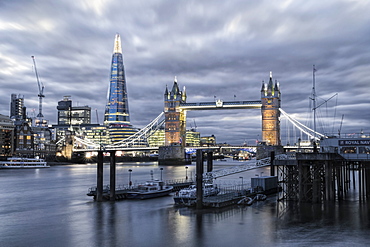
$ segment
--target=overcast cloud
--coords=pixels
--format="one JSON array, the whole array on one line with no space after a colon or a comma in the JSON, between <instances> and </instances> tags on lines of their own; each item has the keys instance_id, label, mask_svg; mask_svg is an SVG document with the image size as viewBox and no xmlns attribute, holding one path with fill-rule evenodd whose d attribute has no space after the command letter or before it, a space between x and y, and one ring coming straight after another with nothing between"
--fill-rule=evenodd
<instances>
[{"instance_id":1,"label":"overcast cloud","mask_svg":"<svg viewBox=\"0 0 370 247\"><path fill-rule=\"evenodd\" d=\"M35 55L38 71L45 86L43 112L52 125L57 123L56 103L66 95L72 96L73 105L89 105L93 111L92 123L96 123L95 109L97 109L100 123L102 123L109 80L110 66L115 33L121 33L131 121L136 128L144 127L163 110L163 96L166 85L172 88L173 78L177 76L180 87L186 86L188 102L213 101L215 97L225 101L234 99L241 100L259 100L262 80L268 81L270 70L280 83L282 96L282 109L304 123L308 123L312 85L312 65L316 66L316 90L319 104L336 93L339 95L320 107L319 131L323 133L338 132L342 115L344 115L342 133L369 132L370 113L369 108L370 92L370 2L361 0L293 1L260 1L232 0L227 1L155 0L148 1L78 0L50 1L33 0L1 0L0 5L0 114L9 115L10 94L14 93L24 95L29 117L38 111L38 90L31 57ZM202 135L216 135L218 142L240 144L246 141L251 143L261 136L261 117L260 110L188 112L188 127L195 122ZM282 136L288 132L283 128Z\"/></svg>"}]
</instances>

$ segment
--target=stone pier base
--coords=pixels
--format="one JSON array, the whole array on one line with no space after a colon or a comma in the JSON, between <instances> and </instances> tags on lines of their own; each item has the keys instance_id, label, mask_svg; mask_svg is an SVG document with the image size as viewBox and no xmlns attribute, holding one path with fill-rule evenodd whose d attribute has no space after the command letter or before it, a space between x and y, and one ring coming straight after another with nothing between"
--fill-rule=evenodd
<instances>
[{"instance_id":1,"label":"stone pier base","mask_svg":"<svg viewBox=\"0 0 370 247\"><path fill-rule=\"evenodd\" d=\"M191 163L191 160L188 160L186 157L184 148L181 146L160 146L159 149L158 161L158 165L185 165Z\"/></svg>"}]
</instances>

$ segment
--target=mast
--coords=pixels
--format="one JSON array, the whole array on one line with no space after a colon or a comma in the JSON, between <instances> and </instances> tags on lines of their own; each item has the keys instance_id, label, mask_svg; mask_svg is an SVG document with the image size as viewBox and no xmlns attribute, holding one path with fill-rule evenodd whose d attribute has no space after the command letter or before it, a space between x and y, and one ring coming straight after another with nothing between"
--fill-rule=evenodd
<instances>
[{"instance_id":1,"label":"mast","mask_svg":"<svg viewBox=\"0 0 370 247\"><path fill-rule=\"evenodd\" d=\"M315 65L313 65L313 85L312 92L313 96L312 94L313 106L313 124L314 136L314 140L316 137L316 100L315 83L315 71L316 73Z\"/></svg>"}]
</instances>

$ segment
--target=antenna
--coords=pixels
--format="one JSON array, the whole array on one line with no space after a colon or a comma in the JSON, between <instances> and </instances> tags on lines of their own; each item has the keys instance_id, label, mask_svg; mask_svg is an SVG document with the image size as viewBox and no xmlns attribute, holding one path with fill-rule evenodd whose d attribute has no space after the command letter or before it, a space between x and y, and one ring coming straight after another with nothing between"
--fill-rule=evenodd
<instances>
[{"instance_id":1,"label":"antenna","mask_svg":"<svg viewBox=\"0 0 370 247\"><path fill-rule=\"evenodd\" d=\"M96 113L97 124L99 124L99 121L98 112L97 108L95 109Z\"/></svg>"}]
</instances>

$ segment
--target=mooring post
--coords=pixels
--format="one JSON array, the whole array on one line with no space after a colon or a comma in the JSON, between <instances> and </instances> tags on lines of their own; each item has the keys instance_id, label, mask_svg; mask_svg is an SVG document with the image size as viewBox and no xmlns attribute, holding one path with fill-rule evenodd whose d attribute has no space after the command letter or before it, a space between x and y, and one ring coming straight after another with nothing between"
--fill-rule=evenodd
<instances>
[{"instance_id":1,"label":"mooring post","mask_svg":"<svg viewBox=\"0 0 370 247\"><path fill-rule=\"evenodd\" d=\"M198 209L202 209L203 207L203 169L204 171L203 164L203 152L201 149L197 149L196 152L196 196L196 208Z\"/></svg>"},{"instance_id":2,"label":"mooring post","mask_svg":"<svg viewBox=\"0 0 370 247\"><path fill-rule=\"evenodd\" d=\"M97 191L96 200L99 202L101 202L103 198L103 151L98 151L97 162Z\"/></svg>"},{"instance_id":3,"label":"mooring post","mask_svg":"<svg viewBox=\"0 0 370 247\"><path fill-rule=\"evenodd\" d=\"M115 158L116 151L110 151L110 201L115 201L115 197L116 179L116 156Z\"/></svg>"},{"instance_id":4,"label":"mooring post","mask_svg":"<svg viewBox=\"0 0 370 247\"><path fill-rule=\"evenodd\" d=\"M270 167L270 176L275 176L274 164L275 156L275 152L273 151L271 151L270 156L270 164L271 162Z\"/></svg>"},{"instance_id":5,"label":"mooring post","mask_svg":"<svg viewBox=\"0 0 370 247\"><path fill-rule=\"evenodd\" d=\"M212 172L213 170L213 152L207 152L207 172Z\"/></svg>"}]
</instances>

